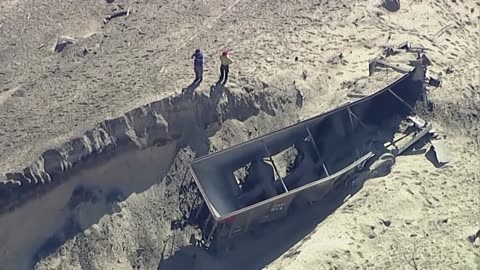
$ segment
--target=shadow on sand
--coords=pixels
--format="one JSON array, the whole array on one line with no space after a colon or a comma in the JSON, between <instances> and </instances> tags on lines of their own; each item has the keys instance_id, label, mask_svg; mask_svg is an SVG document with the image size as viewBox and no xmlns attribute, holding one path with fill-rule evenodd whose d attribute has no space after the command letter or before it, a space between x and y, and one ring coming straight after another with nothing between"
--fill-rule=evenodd
<instances>
[{"instance_id":1,"label":"shadow on sand","mask_svg":"<svg viewBox=\"0 0 480 270\"><path fill-rule=\"evenodd\" d=\"M190 85L185 88L182 89L182 94L185 95L193 95L194 91L199 87L202 81L203 80L194 80Z\"/></svg>"},{"instance_id":2,"label":"shadow on sand","mask_svg":"<svg viewBox=\"0 0 480 270\"><path fill-rule=\"evenodd\" d=\"M193 246L186 247L178 251L171 257L165 260L162 260L158 266L158 270L189 269L195 270L212 269L230 269L234 270L253 269L262 269L269 264L284 254L296 244L309 239L308 235L315 232L316 227L344 203L347 197L360 190L361 187L352 188L343 186L340 186L333 190L322 200L311 206L302 206L293 207L287 219L277 222L269 223L262 227L244 234L234 240L234 245L229 252L216 255L210 254L205 250L199 247ZM297 253L293 250L293 254Z\"/></svg>"}]
</instances>

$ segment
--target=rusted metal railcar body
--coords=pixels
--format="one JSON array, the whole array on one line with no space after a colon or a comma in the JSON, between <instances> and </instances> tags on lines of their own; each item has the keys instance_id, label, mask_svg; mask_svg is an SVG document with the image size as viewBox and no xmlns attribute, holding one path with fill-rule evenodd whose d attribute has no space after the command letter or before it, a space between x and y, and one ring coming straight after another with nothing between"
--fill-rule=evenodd
<instances>
[{"instance_id":1,"label":"rusted metal railcar body","mask_svg":"<svg viewBox=\"0 0 480 270\"><path fill-rule=\"evenodd\" d=\"M203 229L207 243L214 238L228 239L234 234L266 222L284 218L294 202L301 202L311 203L321 199L337 185L345 184L354 172L362 170L366 163L386 152L395 150L387 149L383 143L394 140L395 130L403 119L412 114L413 106L424 96L425 71L423 67L417 67L376 93L322 114L263 136L215 153L198 158L191 164L190 171L200 191L210 215ZM287 175L280 173L273 157L292 147L297 149L301 155L293 169ZM242 185L233 173L241 167L262 167L262 172L258 174L251 172L250 185L256 186L248 192L245 183ZM251 200L245 201L245 196ZM254 195L248 197L249 192Z\"/></svg>"}]
</instances>

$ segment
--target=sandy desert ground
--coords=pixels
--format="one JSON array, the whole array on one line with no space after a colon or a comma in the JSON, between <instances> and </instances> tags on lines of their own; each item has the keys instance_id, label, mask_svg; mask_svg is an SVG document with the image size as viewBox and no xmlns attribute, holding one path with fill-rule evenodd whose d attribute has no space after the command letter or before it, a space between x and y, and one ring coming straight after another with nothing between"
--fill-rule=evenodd
<instances>
[{"instance_id":1,"label":"sandy desert ground","mask_svg":"<svg viewBox=\"0 0 480 270\"><path fill-rule=\"evenodd\" d=\"M252 269L428 269L478 269L480 265L480 238L472 244L467 238L480 230L480 127L479 2L468 0L404 0L398 12L387 12L378 1L285 0L271 1L233 0L124 1L56 1L0 0L0 170L2 174L21 170L35 161L45 151L56 147L78 136L106 119L112 119L141 106L181 92L193 79L190 56L196 47L204 49L206 61L205 80L196 91L208 94L218 75L218 53L229 49L235 62L227 86L230 92L246 95L252 90L266 96L272 106L247 120L228 119L215 135L201 145L210 150L221 149L334 107L346 101L346 94L352 86L378 89L382 86L353 84L368 75L368 60L376 56L384 45L396 45L408 40L431 49L428 54L434 62L429 72L443 80L442 86L429 92L435 109L426 116L445 139L453 161L441 168L436 168L422 155L407 155L399 157L390 176L369 180L363 189L335 212L306 232L304 238L283 248L285 252L250 265ZM162 249L173 235L180 239L169 255L188 243L187 234L170 230L170 219L176 218L175 201L163 194L173 188L163 182L147 181L138 184L129 182L140 165L146 172L157 166L170 177L175 178L199 150L193 146L177 153L176 146L168 146L133 156L138 161L117 159L73 177L50 195L0 217L0 269L9 269L50 269L169 269L159 264ZM119 185L129 191L111 213L112 201L81 204L73 213L81 221L76 234L57 244L60 248L39 254L38 249L50 233L62 230L63 224L55 224L55 220L68 219L71 213L62 208L79 183L94 183L103 176L113 181L104 181L103 186L113 187ZM238 258L219 260L210 258L202 264L177 266L172 269L235 269L242 266ZM70 36L76 40L60 54L52 50L59 36ZM302 108L283 104L279 99L294 100L296 89L300 89L306 97ZM130 16L116 18L104 25L103 18L111 12L128 9ZM109 174L119 166L125 166L125 170ZM287 225L282 233L292 233Z\"/></svg>"}]
</instances>

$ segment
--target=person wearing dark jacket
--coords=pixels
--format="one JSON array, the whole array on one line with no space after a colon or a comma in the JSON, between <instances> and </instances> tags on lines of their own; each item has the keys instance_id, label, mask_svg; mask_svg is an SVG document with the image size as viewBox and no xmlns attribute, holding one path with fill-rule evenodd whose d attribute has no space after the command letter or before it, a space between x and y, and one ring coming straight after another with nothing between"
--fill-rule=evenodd
<instances>
[{"instance_id":1,"label":"person wearing dark jacket","mask_svg":"<svg viewBox=\"0 0 480 270\"><path fill-rule=\"evenodd\" d=\"M200 49L196 49L194 54L190 57L194 59L194 66L195 78L194 83L198 83L199 84L203 79L203 67L204 59L203 54Z\"/></svg>"}]
</instances>

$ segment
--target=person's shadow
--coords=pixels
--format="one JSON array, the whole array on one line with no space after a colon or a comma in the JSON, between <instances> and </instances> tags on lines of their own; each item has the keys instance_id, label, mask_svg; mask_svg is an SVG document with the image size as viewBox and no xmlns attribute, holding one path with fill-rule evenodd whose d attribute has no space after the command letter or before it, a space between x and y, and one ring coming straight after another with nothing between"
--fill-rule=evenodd
<instances>
[{"instance_id":1,"label":"person's shadow","mask_svg":"<svg viewBox=\"0 0 480 270\"><path fill-rule=\"evenodd\" d=\"M218 82L210 87L210 91L209 95L211 100L213 104L218 104L224 93L225 89L225 85L218 81Z\"/></svg>"},{"instance_id":2,"label":"person's shadow","mask_svg":"<svg viewBox=\"0 0 480 270\"><path fill-rule=\"evenodd\" d=\"M192 95L197 88L199 87L202 81L203 80L194 80L190 85L183 89L182 90L182 94L185 95Z\"/></svg>"}]
</instances>

